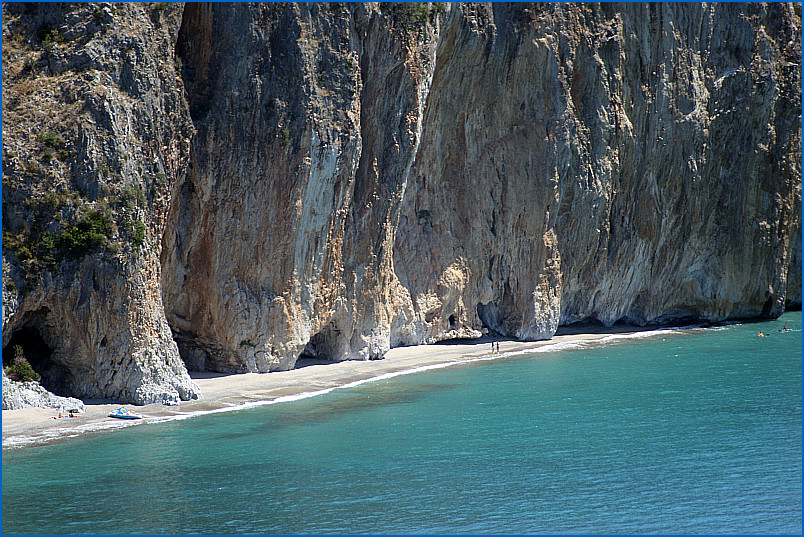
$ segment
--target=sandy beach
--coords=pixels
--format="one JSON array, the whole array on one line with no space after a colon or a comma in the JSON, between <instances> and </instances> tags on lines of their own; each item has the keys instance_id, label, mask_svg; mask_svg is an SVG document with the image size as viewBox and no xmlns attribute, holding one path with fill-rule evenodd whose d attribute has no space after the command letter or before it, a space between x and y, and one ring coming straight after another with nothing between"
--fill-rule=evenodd
<instances>
[{"instance_id":1,"label":"sandy beach","mask_svg":"<svg viewBox=\"0 0 804 537\"><path fill-rule=\"evenodd\" d=\"M142 420L121 420L108 417L109 412L119 407L120 403L86 400L86 411L76 417L53 419L60 414L58 410L47 408L32 408L2 411L2 438L4 450L53 442L63 439L117 428L191 417L203 413L228 411L256 404L264 404L314 394L357 383L437 367L444 367L481 360L500 359L539 349L547 351L614 343L638 332L648 332L644 336L667 334L665 330L658 331L636 327L607 328L588 326L581 329L563 328L550 340L527 342L499 340L499 354L491 354L491 339L486 337L476 340L395 348L390 350L382 360L370 361L349 361L307 366L285 372L235 374L191 373L203 392L202 399L182 402L178 407L155 404L143 406L126 405L144 416Z\"/></svg>"}]
</instances>

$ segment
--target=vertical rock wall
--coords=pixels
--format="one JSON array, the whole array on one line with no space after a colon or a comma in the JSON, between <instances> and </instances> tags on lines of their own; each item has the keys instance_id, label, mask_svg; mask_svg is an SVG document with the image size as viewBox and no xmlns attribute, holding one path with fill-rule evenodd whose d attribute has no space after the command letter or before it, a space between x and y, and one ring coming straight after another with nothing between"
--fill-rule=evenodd
<instances>
[{"instance_id":1,"label":"vertical rock wall","mask_svg":"<svg viewBox=\"0 0 804 537\"><path fill-rule=\"evenodd\" d=\"M781 314L788 291L788 271L797 290L801 264L787 251L800 233L800 104L798 35L790 6L643 4L542 6L497 5L453 10L440 36L433 87L429 96L422 146L408 190L395 252L412 294L441 307L429 329L443 334L449 313L475 328L482 322L499 333L522 338L550 337L558 324L594 318L608 325L620 320L641 324L687 319L720 319ZM433 286L460 272L452 285Z\"/></svg>"},{"instance_id":2,"label":"vertical rock wall","mask_svg":"<svg viewBox=\"0 0 804 537\"><path fill-rule=\"evenodd\" d=\"M226 370L271 370L291 367L301 352L333 360L380 357L391 346L479 335L483 328L520 339L550 338L559 324L592 319L608 325L620 320L638 324L777 315L799 296L800 142L799 20L790 5L595 5L453 4L416 11L413 6L317 4L187 7L178 47L192 73L184 78L191 99L205 102L203 115L197 113L193 166L173 216L179 223L166 251L165 301L185 358L193 367Z\"/></svg>"}]
</instances>

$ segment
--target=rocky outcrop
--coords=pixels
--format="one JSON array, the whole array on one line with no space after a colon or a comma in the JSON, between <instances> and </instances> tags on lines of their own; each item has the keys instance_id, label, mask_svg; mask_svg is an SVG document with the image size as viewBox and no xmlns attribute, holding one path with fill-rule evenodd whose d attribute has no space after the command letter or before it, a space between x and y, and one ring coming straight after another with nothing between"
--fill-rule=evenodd
<instances>
[{"instance_id":1,"label":"rocky outcrop","mask_svg":"<svg viewBox=\"0 0 804 537\"><path fill-rule=\"evenodd\" d=\"M4 4L4 36L18 45L4 48L5 126L13 142L3 150L15 201L42 200L49 191L82 193L59 206L62 222L45 218L56 242L105 203L113 210L105 251L36 265L4 241L4 269L18 289L4 289L4 345L23 328L36 331L52 350L53 379L71 378L69 390L139 401L188 399L198 393L185 370L268 371L292 368L301 355L333 360L381 358L390 347L491 333L522 339L549 338L560 325L587 320L644 324L775 316L801 304L801 18L795 4L232 4L43 6L31 14ZM46 150L51 119L24 115L45 105L72 120L67 151L31 182L30 155ZM35 202L5 217L14 247L35 241ZM45 46L34 30L43 20L62 32L48 56L26 68L26 46ZM31 73L46 71L58 81L31 79ZM144 224L144 240L139 242L134 220Z\"/></svg>"},{"instance_id":2,"label":"rocky outcrop","mask_svg":"<svg viewBox=\"0 0 804 537\"><path fill-rule=\"evenodd\" d=\"M393 268L394 235L401 200L418 143L419 123L432 70L434 31L430 24L422 26L424 45L375 7L357 6L353 14L338 5L213 4L187 7L177 49L185 64L184 78L192 107L204 103L194 120L198 132L193 144L193 163L172 215L174 233L166 236L163 287L167 315L188 363L201 369L266 371L291 368L302 351L332 359L380 358L390 347L390 328L404 304Z\"/></svg>"},{"instance_id":3,"label":"rocky outcrop","mask_svg":"<svg viewBox=\"0 0 804 537\"><path fill-rule=\"evenodd\" d=\"M72 411L83 412L85 408L83 401L75 398L57 396L46 390L40 383L31 381L27 382L18 382L10 380L3 372L2 377L2 410L14 410L33 407L42 407L58 409L64 411Z\"/></svg>"},{"instance_id":4,"label":"rocky outcrop","mask_svg":"<svg viewBox=\"0 0 804 537\"><path fill-rule=\"evenodd\" d=\"M181 16L181 6L159 8L138 4L51 5L5 4L4 8L3 192L3 343L6 348L15 334L25 333L19 344L43 348L33 359L46 387L79 397L112 398L140 404L159 402L173 404L200 394L181 360L162 310L159 254L169 202L186 169L192 124L174 68L173 48Z\"/></svg>"}]
</instances>

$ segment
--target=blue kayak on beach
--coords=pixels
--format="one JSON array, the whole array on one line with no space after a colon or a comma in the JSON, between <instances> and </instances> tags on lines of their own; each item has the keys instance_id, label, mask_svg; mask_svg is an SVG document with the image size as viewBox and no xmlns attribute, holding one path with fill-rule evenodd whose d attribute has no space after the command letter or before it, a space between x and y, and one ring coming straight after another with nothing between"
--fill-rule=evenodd
<instances>
[{"instance_id":1,"label":"blue kayak on beach","mask_svg":"<svg viewBox=\"0 0 804 537\"><path fill-rule=\"evenodd\" d=\"M128 409L125 407L121 407L109 413L109 417L121 419L142 419L142 415L138 413Z\"/></svg>"}]
</instances>

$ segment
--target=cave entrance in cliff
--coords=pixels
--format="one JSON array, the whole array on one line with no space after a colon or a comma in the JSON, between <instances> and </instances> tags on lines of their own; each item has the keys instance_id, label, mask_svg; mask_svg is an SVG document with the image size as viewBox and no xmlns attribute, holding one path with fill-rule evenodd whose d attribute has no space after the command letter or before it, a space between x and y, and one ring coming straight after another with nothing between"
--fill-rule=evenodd
<instances>
[{"instance_id":1,"label":"cave entrance in cliff","mask_svg":"<svg viewBox=\"0 0 804 537\"><path fill-rule=\"evenodd\" d=\"M499 329L499 309L496 305L477 303L477 314L483 327L489 336L496 337L503 335Z\"/></svg>"},{"instance_id":2,"label":"cave entrance in cliff","mask_svg":"<svg viewBox=\"0 0 804 537\"><path fill-rule=\"evenodd\" d=\"M771 294L767 299L763 306L761 313L761 317L768 318L774 318L771 314L775 301L775 297Z\"/></svg>"},{"instance_id":3,"label":"cave entrance in cliff","mask_svg":"<svg viewBox=\"0 0 804 537\"><path fill-rule=\"evenodd\" d=\"M323 329L310 338L304 349L297 359L293 369L297 369L313 365L317 365L330 364L335 362L335 342L340 332L330 323Z\"/></svg>"},{"instance_id":4,"label":"cave entrance in cliff","mask_svg":"<svg viewBox=\"0 0 804 537\"><path fill-rule=\"evenodd\" d=\"M71 372L65 367L52 361L53 350L46 342L35 325L26 325L14 332L9 340L8 344L3 347L2 358L4 368L11 365L18 352L17 345L22 351L22 355L30 364L34 371L41 376L40 384L49 391L59 396L72 396L68 388Z\"/></svg>"}]
</instances>

